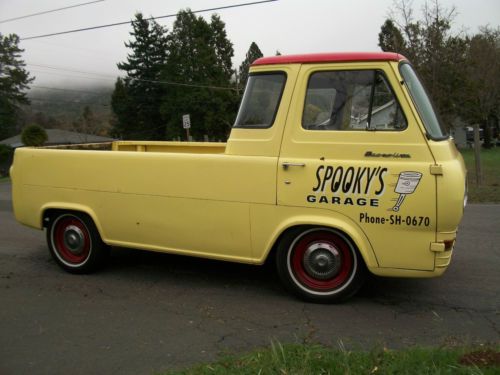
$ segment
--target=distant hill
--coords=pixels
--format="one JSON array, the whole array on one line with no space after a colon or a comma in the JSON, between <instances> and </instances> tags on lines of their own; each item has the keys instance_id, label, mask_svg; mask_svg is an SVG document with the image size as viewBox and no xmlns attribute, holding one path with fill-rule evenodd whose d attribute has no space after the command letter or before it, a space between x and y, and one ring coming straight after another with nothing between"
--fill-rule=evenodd
<instances>
[{"instance_id":1,"label":"distant hill","mask_svg":"<svg viewBox=\"0 0 500 375\"><path fill-rule=\"evenodd\" d=\"M81 131L82 125L88 118L84 119L85 106L90 110L90 117L91 125L97 135L108 135L111 126L110 122L112 118L111 101L111 96L113 91L113 87L94 87L76 88L70 87L62 89L50 89L43 86L35 86L28 93L31 104L24 106L19 126L21 128L26 125L34 123L46 128L52 128ZM88 128L90 125L87 123L83 125Z\"/></svg>"}]
</instances>

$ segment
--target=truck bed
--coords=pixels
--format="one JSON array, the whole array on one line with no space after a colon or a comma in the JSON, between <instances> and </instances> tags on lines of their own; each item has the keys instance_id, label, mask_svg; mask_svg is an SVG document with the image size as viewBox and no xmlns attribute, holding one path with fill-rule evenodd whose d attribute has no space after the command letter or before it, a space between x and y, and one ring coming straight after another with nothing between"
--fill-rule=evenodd
<instances>
[{"instance_id":1,"label":"truck bed","mask_svg":"<svg viewBox=\"0 0 500 375\"><path fill-rule=\"evenodd\" d=\"M152 152L175 153L204 154L224 154L226 149L226 143L216 142L178 142L156 141L116 141L114 142L87 144L79 144L52 146L47 146L42 148L56 149L91 150L125 151L132 152Z\"/></svg>"},{"instance_id":2,"label":"truck bed","mask_svg":"<svg viewBox=\"0 0 500 375\"><path fill-rule=\"evenodd\" d=\"M117 141L112 143L112 151L126 151L149 152L187 153L212 154L224 154L226 147L226 143L208 142L173 142L151 141Z\"/></svg>"}]
</instances>

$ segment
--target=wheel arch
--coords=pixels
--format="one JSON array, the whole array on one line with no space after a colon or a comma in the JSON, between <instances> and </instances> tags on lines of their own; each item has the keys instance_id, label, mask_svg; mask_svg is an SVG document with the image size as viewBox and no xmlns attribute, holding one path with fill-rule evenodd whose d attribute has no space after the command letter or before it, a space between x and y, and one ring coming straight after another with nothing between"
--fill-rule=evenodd
<instances>
[{"instance_id":1,"label":"wheel arch","mask_svg":"<svg viewBox=\"0 0 500 375\"><path fill-rule=\"evenodd\" d=\"M269 240L264 253L259 263L263 263L267 260L273 258L277 249L278 244L287 233L298 228L302 228L306 229L315 227L332 229L337 231L347 237L355 247L361 256L368 269L378 268L379 266L375 253L367 236L358 225L348 218L342 219L331 217L325 217L320 215L308 216L298 216L289 218L283 221L276 229Z\"/></svg>"},{"instance_id":2,"label":"wheel arch","mask_svg":"<svg viewBox=\"0 0 500 375\"><path fill-rule=\"evenodd\" d=\"M88 216L93 222L96 227L100 237L104 240L102 227L95 212L89 207L84 205L79 204L67 203L55 202L46 204L41 208L40 223L41 221L41 228L47 228L49 222L54 215L58 213L69 212L78 213L82 213Z\"/></svg>"}]
</instances>

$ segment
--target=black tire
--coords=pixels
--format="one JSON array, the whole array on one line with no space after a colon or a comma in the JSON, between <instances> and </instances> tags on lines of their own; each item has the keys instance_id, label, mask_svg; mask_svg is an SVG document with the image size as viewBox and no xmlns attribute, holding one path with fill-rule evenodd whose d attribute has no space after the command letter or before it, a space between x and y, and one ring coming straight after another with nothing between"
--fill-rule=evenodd
<instances>
[{"instance_id":1,"label":"black tire","mask_svg":"<svg viewBox=\"0 0 500 375\"><path fill-rule=\"evenodd\" d=\"M96 227L92 219L86 214L74 212L60 212L51 216L47 228L46 233L47 243L51 254L55 261L65 270L71 273L83 274L92 272L99 268L105 263L109 256L110 249L102 240Z\"/></svg>"},{"instance_id":2,"label":"black tire","mask_svg":"<svg viewBox=\"0 0 500 375\"><path fill-rule=\"evenodd\" d=\"M363 260L351 240L344 234L334 229L319 227L294 228L285 234L278 245L276 257L278 274L287 289L302 299L310 302L325 303L333 303L340 302L354 295L363 284L366 274L366 267Z\"/></svg>"}]
</instances>

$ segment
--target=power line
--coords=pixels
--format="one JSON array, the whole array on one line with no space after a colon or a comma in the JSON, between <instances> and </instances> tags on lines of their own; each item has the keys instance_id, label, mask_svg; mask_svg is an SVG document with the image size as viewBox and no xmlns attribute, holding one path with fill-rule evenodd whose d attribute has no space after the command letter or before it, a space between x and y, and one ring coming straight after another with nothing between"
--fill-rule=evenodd
<instances>
[{"instance_id":1,"label":"power line","mask_svg":"<svg viewBox=\"0 0 500 375\"><path fill-rule=\"evenodd\" d=\"M31 14L12 18L3 20L0 20L0 23L5 23L10 22L16 20L32 17L45 14L56 12L68 9L79 7L96 3L106 1L104 0L94 0L96 1L85 2L87 3L82 3L70 6L44 11Z\"/></svg>"},{"instance_id":2,"label":"power line","mask_svg":"<svg viewBox=\"0 0 500 375\"><path fill-rule=\"evenodd\" d=\"M134 21L126 21L122 22L96 26L77 29L70 30L59 32L52 33L33 36L22 38L19 40L29 40L41 38L79 32L86 31L103 28L111 27L128 24L130 24ZM279 0L266 0L260 1L237 4L226 6L191 11L192 14L214 11L254 5L278 1ZM152 17L145 19L146 21L167 18L169 18L177 16L177 13L156 17Z\"/></svg>"}]
</instances>

